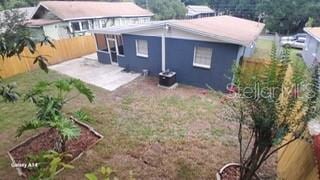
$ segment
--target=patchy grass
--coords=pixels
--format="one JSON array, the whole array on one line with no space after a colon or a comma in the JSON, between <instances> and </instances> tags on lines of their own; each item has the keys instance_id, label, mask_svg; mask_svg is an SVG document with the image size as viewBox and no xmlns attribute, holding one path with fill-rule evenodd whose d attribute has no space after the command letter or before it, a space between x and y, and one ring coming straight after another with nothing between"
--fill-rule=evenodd
<instances>
[{"instance_id":1,"label":"patchy grass","mask_svg":"<svg viewBox=\"0 0 320 180\"><path fill-rule=\"evenodd\" d=\"M271 52L272 46L274 42L273 40L267 39L263 39L261 38L257 40L257 43L255 51L253 55L250 59L251 60L259 60L270 59ZM301 51L301 50L293 48L291 48L290 51L290 57L293 61L294 60L301 57L296 55L302 52Z\"/></svg>"},{"instance_id":2,"label":"patchy grass","mask_svg":"<svg viewBox=\"0 0 320 180\"><path fill-rule=\"evenodd\" d=\"M303 51L302 50L291 48L290 51L290 59L293 60L301 59L302 58L297 55L299 54Z\"/></svg>"},{"instance_id":3,"label":"patchy grass","mask_svg":"<svg viewBox=\"0 0 320 180\"><path fill-rule=\"evenodd\" d=\"M79 110L87 113L90 118L89 124L106 137L101 142L88 151L78 160L74 163L75 169L64 171L58 175L58 179L84 179L84 173L92 172L102 166L108 166L115 170L120 179L127 179L132 176L138 179L214 179L218 169L229 162L238 161L237 126L236 122L227 122L220 117L221 109L220 99L222 94L218 93L209 93L203 89L180 85L177 89L171 90L162 89L157 87L157 79L151 78L140 78L123 87L111 92L92 86L91 87L96 95L96 100L92 105L84 98L75 99L65 106L64 112L70 115ZM28 132L23 137L15 138L15 132L18 126L25 120L29 120L34 116L35 110L28 102L20 101L14 104L0 104L0 136L2 143L0 150L0 176L4 179L17 179L16 170L10 167L10 162L6 152L12 147L37 132ZM39 80L50 80L68 77L52 72L48 75L40 71L35 71L8 79L7 81L17 82L22 93L26 92L34 84ZM269 165L262 168L264 173L274 176L273 160Z\"/></svg>"},{"instance_id":4,"label":"patchy grass","mask_svg":"<svg viewBox=\"0 0 320 180\"><path fill-rule=\"evenodd\" d=\"M254 54L251 59L269 59L271 52L272 46L274 42L273 40L265 39L258 39L257 41L256 48Z\"/></svg>"}]
</instances>

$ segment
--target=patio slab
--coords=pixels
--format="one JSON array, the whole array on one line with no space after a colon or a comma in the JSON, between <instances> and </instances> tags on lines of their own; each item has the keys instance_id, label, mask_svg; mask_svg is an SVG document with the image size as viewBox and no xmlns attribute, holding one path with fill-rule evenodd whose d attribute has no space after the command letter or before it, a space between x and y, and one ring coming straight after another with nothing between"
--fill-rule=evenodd
<instances>
[{"instance_id":1,"label":"patio slab","mask_svg":"<svg viewBox=\"0 0 320 180\"><path fill-rule=\"evenodd\" d=\"M116 65L107 65L99 63L97 59L93 58L97 56L91 55L64 62L56 65L50 66L49 68L58 72L69 76L73 78L79 79L85 82L105 89L111 91L113 91L137 78L140 74L128 72L123 72L124 68L122 68Z\"/></svg>"}]
</instances>

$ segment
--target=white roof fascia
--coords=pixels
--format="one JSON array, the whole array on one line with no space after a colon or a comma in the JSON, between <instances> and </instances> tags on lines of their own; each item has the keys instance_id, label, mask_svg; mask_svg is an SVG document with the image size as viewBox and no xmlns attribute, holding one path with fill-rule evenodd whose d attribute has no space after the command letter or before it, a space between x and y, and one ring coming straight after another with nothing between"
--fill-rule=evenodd
<instances>
[{"instance_id":1,"label":"white roof fascia","mask_svg":"<svg viewBox=\"0 0 320 180\"><path fill-rule=\"evenodd\" d=\"M107 33L118 34L130 33L137 32L146 30L150 30L155 29L164 25L165 24L163 21L162 23L152 24L141 24L141 26L131 27L125 26L127 27L118 27L118 29L111 29L111 30L107 28L108 29L93 30L90 32L96 33L100 33L109 34ZM115 28L117 28L116 26Z\"/></svg>"},{"instance_id":2,"label":"white roof fascia","mask_svg":"<svg viewBox=\"0 0 320 180\"><path fill-rule=\"evenodd\" d=\"M32 14L30 19L33 19L34 16L38 10L40 6L40 3L39 3L36 8L34 12Z\"/></svg>"},{"instance_id":3,"label":"white roof fascia","mask_svg":"<svg viewBox=\"0 0 320 180\"><path fill-rule=\"evenodd\" d=\"M150 17L154 15L147 16L145 15L130 15L126 16L101 16L87 17L71 18L62 19L65 21L80 20L90 19L94 19L109 18L125 18L130 17L128 18L135 17Z\"/></svg>"}]
</instances>

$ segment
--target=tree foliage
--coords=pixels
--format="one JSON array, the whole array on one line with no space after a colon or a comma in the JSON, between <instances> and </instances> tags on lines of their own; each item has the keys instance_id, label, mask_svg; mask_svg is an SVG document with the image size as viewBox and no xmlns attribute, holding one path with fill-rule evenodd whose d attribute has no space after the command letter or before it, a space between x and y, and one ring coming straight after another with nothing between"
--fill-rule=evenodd
<instances>
[{"instance_id":1,"label":"tree foliage","mask_svg":"<svg viewBox=\"0 0 320 180\"><path fill-rule=\"evenodd\" d=\"M155 17L153 17L157 20L176 19L184 18L186 13L186 9L183 3L182 4L180 0L136 0L135 2L140 5L149 9L155 14Z\"/></svg>"},{"instance_id":2,"label":"tree foliage","mask_svg":"<svg viewBox=\"0 0 320 180\"><path fill-rule=\"evenodd\" d=\"M46 82L42 81L35 85L31 91L25 95L25 100L28 100L36 106L38 110L35 119L30 121L26 121L23 125L18 128L17 132L17 136L21 136L24 131L37 129L43 127L47 127L56 129L60 136L60 139L57 141L55 149L59 152L65 152L65 142L69 139L76 137L80 134L80 130L72 121L65 117L62 111L63 106L71 100L76 98L80 95L84 96L92 103L94 99L94 94L82 81L73 79L68 80L59 80L51 82ZM71 95L74 91L78 92L74 95Z\"/></svg>"},{"instance_id":3,"label":"tree foliage","mask_svg":"<svg viewBox=\"0 0 320 180\"><path fill-rule=\"evenodd\" d=\"M316 0L294 0L296 1L288 0L280 0L282 1L274 0L262 0L257 7L258 11L265 14L265 20L267 28L274 32L278 32L283 34L287 34L296 32L302 29L308 21L310 17L314 19L314 25L319 25L319 20L320 16L318 12L320 11L320 2Z\"/></svg>"},{"instance_id":4,"label":"tree foliage","mask_svg":"<svg viewBox=\"0 0 320 180\"><path fill-rule=\"evenodd\" d=\"M320 2L317 0L255 0L200 0L202 1L194 0L182 0L186 5L193 4L201 4L208 5L212 8L219 14L225 14L255 20L263 19L265 22L268 29L273 32L277 32L283 34L295 33L301 31L310 18L312 19L312 26L316 26L320 25Z\"/></svg>"},{"instance_id":5,"label":"tree foliage","mask_svg":"<svg viewBox=\"0 0 320 180\"><path fill-rule=\"evenodd\" d=\"M311 77L307 70L303 71L289 59L287 49L282 56L277 57L276 52L272 50L271 62L265 68L264 72L247 74L241 68L237 73L237 86L238 92L232 96L227 106L231 117L239 122L239 127L238 138L240 145L239 153L241 168L241 180L247 180L252 179L257 171L265 161L282 148L300 138L304 138L307 122L318 115L318 110L316 106L318 101L319 93L318 89L319 85L318 67L315 66ZM245 133L248 129L250 134L249 139ZM287 136L291 138L284 141Z\"/></svg>"}]
</instances>

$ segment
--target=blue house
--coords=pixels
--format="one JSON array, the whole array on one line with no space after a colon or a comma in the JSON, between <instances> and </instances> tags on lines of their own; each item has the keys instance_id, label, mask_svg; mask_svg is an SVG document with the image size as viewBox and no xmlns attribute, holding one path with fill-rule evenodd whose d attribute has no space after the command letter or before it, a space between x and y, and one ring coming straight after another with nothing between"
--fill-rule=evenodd
<instances>
[{"instance_id":1,"label":"blue house","mask_svg":"<svg viewBox=\"0 0 320 180\"><path fill-rule=\"evenodd\" d=\"M233 77L232 70L232 66L239 63L241 57L248 57L253 54L255 47L255 43L265 24L230 16L216 16L198 19L184 20L154 21L147 24L122 27L115 27L103 30L99 30L93 31L96 37L98 58L99 62L106 64L115 64L125 68L129 71L140 72L147 70L150 75L158 76L160 72L168 70L176 72L176 79L178 83L186 84L205 88L209 87L216 90L225 91L228 84L232 82Z\"/></svg>"},{"instance_id":2,"label":"blue house","mask_svg":"<svg viewBox=\"0 0 320 180\"><path fill-rule=\"evenodd\" d=\"M308 66L310 66L314 63L316 62L320 62L320 27L314 27L312 28L305 28L304 30L308 35L306 40L306 44L303 50L302 55L305 62Z\"/></svg>"}]
</instances>

